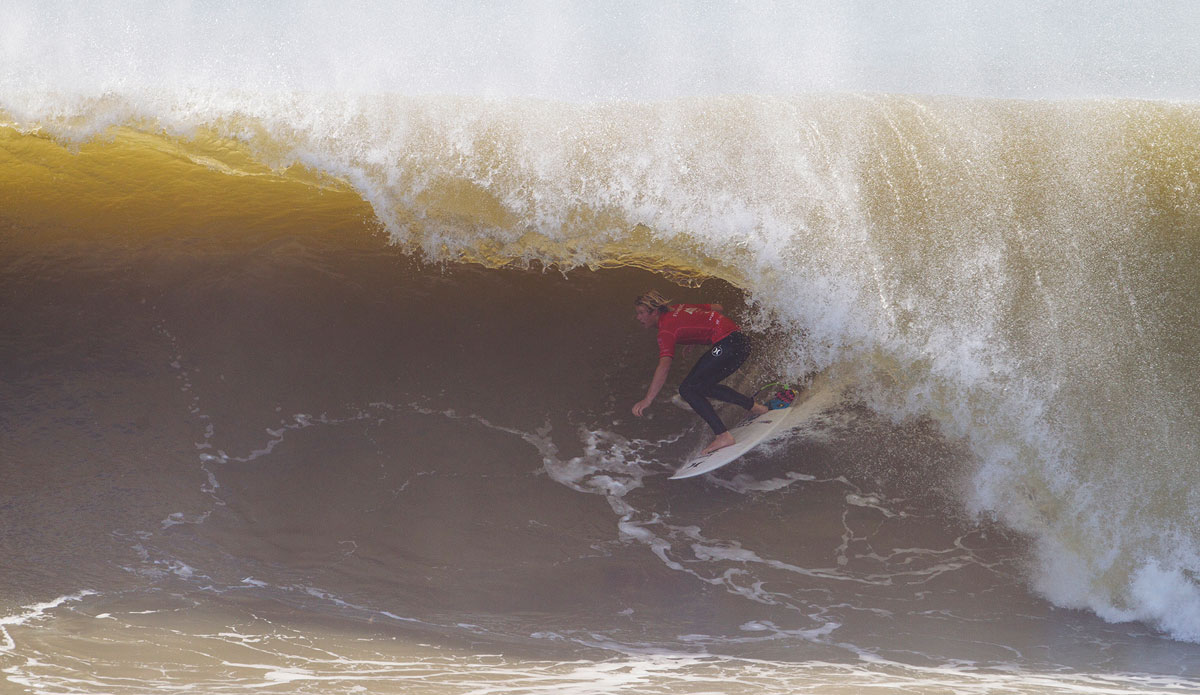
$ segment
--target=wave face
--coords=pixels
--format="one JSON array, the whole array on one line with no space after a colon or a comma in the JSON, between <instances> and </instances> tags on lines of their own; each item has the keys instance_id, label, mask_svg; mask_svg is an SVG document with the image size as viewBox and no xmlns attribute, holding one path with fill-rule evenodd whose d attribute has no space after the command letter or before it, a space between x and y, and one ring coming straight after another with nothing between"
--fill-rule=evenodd
<instances>
[{"instance_id":1,"label":"wave face","mask_svg":"<svg viewBox=\"0 0 1200 695\"><path fill-rule=\"evenodd\" d=\"M1200 639L1200 534L1194 521L1200 397L1200 107L1136 101L1031 102L890 96L718 97L582 105L540 100L147 90L87 98L32 91L0 104L0 209L5 359L4 488L18 491L3 509L7 555L22 560L0 575L6 607L0 655L13 682L52 689L82 676L54 652L73 648L76 629L120 642L163 640L142 667L209 650L232 677L196 665L165 678L218 689L284 681L389 682L436 670L452 692L519 672L520 682L685 690L748 663L772 664L748 689L786 692L815 683L939 682L945 687L1013 688L1010 672L1059 673L1065 690L1097 669L1134 691L1148 674L1197 675L1190 645ZM839 405L763 455L696 485L667 485L664 476L702 436L690 416L661 403L648 423L627 416L648 380L654 354L629 317L631 296L671 285L677 298L723 301L761 346L745 379L821 375L813 389ZM111 655L90 687L111 688L138 665ZM1007 649L972 634L984 619L1012 632ZM1048 657L1083 633L1104 647ZM1110 655L1125 648L1161 655L1129 666ZM166 619L190 610L188 626L172 638ZM361 646L354 635L388 638L401 647Z\"/></svg>"}]
</instances>

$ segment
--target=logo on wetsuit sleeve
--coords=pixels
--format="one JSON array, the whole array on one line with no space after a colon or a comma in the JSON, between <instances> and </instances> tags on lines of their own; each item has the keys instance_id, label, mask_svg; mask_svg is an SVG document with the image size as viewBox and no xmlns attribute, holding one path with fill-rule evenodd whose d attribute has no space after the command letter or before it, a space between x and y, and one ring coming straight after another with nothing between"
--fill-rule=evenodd
<instances>
[{"instance_id":1,"label":"logo on wetsuit sleeve","mask_svg":"<svg viewBox=\"0 0 1200 695\"><path fill-rule=\"evenodd\" d=\"M711 353L713 357L718 357L722 354L723 348L717 346L712 349Z\"/></svg>"}]
</instances>

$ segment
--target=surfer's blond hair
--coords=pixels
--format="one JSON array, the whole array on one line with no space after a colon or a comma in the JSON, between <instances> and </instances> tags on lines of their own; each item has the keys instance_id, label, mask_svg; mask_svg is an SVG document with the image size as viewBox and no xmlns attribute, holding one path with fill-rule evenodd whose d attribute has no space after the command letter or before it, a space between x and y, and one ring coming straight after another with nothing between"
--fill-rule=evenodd
<instances>
[{"instance_id":1,"label":"surfer's blond hair","mask_svg":"<svg viewBox=\"0 0 1200 695\"><path fill-rule=\"evenodd\" d=\"M660 313L666 313L669 309L669 304L671 300L665 297L661 293L651 290L637 297L635 301L635 306L641 305L646 307L652 311L656 311Z\"/></svg>"}]
</instances>

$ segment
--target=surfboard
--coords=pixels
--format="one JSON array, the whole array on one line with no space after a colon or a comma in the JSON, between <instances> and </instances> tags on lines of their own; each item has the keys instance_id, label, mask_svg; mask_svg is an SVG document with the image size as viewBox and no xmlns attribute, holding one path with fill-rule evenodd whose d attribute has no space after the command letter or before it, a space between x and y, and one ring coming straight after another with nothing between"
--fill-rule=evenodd
<instances>
[{"instance_id":1,"label":"surfboard","mask_svg":"<svg viewBox=\"0 0 1200 695\"><path fill-rule=\"evenodd\" d=\"M734 444L706 454L701 454L693 457L675 472L669 479L683 479L706 474L731 463L761 443L768 440L777 433L783 431L785 423L793 412L789 398L787 404L760 415L748 418L729 430L735 440Z\"/></svg>"}]
</instances>

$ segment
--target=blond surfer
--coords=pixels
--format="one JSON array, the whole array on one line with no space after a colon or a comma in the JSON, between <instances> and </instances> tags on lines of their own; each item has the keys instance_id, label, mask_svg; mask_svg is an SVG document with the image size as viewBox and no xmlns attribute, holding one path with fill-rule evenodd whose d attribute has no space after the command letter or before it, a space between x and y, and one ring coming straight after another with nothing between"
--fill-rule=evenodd
<instances>
[{"instance_id":1,"label":"blond surfer","mask_svg":"<svg viewBox=\"0 0 1200 695\"><path fill-rule=\"evenodd\" d=\"M756 415L767 413L767 407L727 386L719 383L739 369L751 353L750 340L732 320L722 314L723 307L719 304L672 304L657 291L650 291L635 299L635 317L645 328L656 328L659 353L659 361L645 397L632 407L633 414L641 417L665 384L678 345L710 345L679 386L680 397L712 428L715 438L701 453L708 453L735 444L734 438L717 414L708 399L713 398L738 405Z\"/></svg>"}]
</instances>

